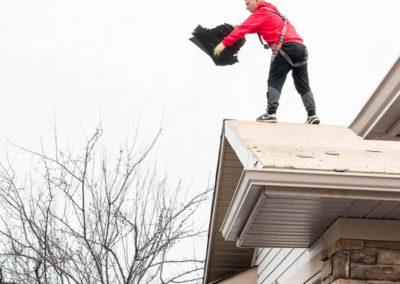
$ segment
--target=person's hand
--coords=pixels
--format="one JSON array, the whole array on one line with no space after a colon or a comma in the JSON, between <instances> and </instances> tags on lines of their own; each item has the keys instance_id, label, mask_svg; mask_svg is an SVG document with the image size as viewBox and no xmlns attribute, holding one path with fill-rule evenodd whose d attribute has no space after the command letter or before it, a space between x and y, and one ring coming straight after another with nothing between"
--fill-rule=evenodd
<instances>
[{"instance_id":1,"label":"person's hand","mask_svg":"<svg viewBox=\"0 0 400 284\"><path fill-rule=\"evenodd\" d=\"M216 57L220 55L221 53L225 48L224 44L222 42L220 43L215 47L214 52L214 56Z\"/></svg>"}]
</instances>

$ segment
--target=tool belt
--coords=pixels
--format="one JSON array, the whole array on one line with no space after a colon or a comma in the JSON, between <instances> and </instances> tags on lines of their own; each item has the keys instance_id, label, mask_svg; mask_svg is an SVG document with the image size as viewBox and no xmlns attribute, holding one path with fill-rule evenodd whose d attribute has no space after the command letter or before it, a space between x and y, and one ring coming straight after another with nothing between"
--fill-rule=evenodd
<instances>
[{"instance_id":1,"label":"tool belt","mask_svg":"<svg viewBox=\"0 0 400 284\"><path fill-rule=\"evenodd\" d=\"M307 52L304 61L300 62L293 63L291 59L281 48L283 44L287 29L287 25L288 21L286 17L278 11L276 11L272 9L267 7L263 7L262 9L266 9L280 16L284 21L282 30L280 35L278 44L273 44L271 47L268 43L264 43L260 34L258 33L257 32L260 41L266 50L267 49L271 48L272 52L272 57L271 61L273 62L277 55L281 54L290 65L294 67L299 67L303 66L308 63L307 62L308 56Z\"/></svg>"}]
</instances>

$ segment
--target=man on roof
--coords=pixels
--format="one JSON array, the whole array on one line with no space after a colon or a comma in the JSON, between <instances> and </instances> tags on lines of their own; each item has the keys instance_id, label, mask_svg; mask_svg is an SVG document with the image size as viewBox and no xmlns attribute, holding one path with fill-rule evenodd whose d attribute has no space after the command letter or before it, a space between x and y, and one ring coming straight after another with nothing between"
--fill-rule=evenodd
<instances>
[{"instance_id":1,"label":"man on roof","mask_svg":"<svg viewBox=\"0 0 400 284\"><path fill-rule=\"evenodd\" d=\"M214 50L214 55L219 56L227 46L231 46L237 41L249 33L258 33L261 42L265 48L271 48L272 52L272 58L269 72L267 97L268 103L266 113L258 117L256 121L277 122L276 114L283 85L288 74L292 69L292 74L297 92L301 95L302 101L307 112L306 124L319 124L320 120L316 114L316 110L314 98L309 83L307 67L307 61L308 53L302 39L297 33L295 29L292 25L278 10L274 5L261 0L245 0L246 8L251 14L242 24L235 27L234 30L219 43ZM263 43L262 38L267 42Z\"/></svg>"}]
</instances>

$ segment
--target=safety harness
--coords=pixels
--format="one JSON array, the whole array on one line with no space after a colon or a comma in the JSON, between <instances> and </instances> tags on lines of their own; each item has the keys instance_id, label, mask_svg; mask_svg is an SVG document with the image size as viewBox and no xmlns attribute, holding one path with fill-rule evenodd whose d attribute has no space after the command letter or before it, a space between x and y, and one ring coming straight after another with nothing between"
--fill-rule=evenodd
<instances>
[{"instance_id":1,"label":"safety harness","mask_svg":"<svg viewBox=\"0 0 400 284\"><path fill-rule=\"evenodd\" d=\"M258 33L257 32L260 41L266 50L267 49L271 48L272 52L272 61L275 59L278 54L278 53L282 55L291 66L295 67L299 67L303 66L308 63L307 62L307 53L304 61L300 62L293 63L293 62L286 52L284 52L281 48L283 44L285 36L287 31L287 27L288 21L286 17L278 11L272 9L267 7L263 7L260 9L265 9L270 11L280 16L284 21L282 30L280 35L278 44L273 44L271 47L268 43L264 43L260 34Z\"/></svg>"}]
</instances>

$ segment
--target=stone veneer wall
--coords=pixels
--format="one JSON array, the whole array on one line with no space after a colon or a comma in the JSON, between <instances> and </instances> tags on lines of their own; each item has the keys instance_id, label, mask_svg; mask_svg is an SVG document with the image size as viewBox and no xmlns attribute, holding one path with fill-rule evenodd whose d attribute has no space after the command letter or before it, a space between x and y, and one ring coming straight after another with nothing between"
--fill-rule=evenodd
<instances>
[{"instance_id":1,"label":"stone veneer wall","mask_svg":"<svg viewBox=\"0 0 400 284\"><path fill-rule=\"evenodd\" d=\"M350 240L348 239L340 239L331 247L323 251L321 255L321 259L324 263L321 273L321 280L317 283L324 284L394 284L392 283L400 284L400 242L384 241Z\"/></svg>"}]
</instances>

